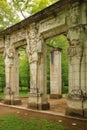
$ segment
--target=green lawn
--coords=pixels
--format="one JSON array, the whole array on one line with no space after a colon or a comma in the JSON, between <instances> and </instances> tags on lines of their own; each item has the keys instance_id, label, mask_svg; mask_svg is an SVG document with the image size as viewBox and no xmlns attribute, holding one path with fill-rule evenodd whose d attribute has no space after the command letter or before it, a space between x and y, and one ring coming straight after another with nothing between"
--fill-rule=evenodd
<instances>
[{"instance_id":1,"label":"green lawn","mask_svg":"<svg viewBox=\"0 0 87 130\"><path fill-rule=\"evenodd\" d=\"M19 97L28 97L29 96L29 92L27 91L20 91L19 93ZM4 92L0 92L0 98L3 99L4 97Z\"/></svg>"},{"instance_id":2,"label":"green lawn","mask_svg":"<svg viewBox=\"0 0 87 130\"><path fill-rule=\"evenodd\" d=\"M18 117L15 115L14 115L8 114L10 115L0 117L0 130L69 130L67 129L66 129L61 125L57 122L50 122L44 119L38 119L32 118L26 119L22 118L24 119Z\"/></svg>"}]
</instances>

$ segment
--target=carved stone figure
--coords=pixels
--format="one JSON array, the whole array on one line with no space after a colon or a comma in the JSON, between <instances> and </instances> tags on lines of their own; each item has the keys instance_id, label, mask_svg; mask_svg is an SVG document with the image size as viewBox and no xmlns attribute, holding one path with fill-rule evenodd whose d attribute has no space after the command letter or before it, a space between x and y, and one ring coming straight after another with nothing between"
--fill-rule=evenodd
<instances>
[{"instance_id":1,"label":"carved stone figure","mask_svg":"<svg viewBox=\"0 0 87 130\"><path fill-rule=\"evenodd\" d=\"M83 45L81 40L80 37L83 30L82 31L82 27L78 27L74 29L75 28L73 28L68 31L68 35L67 36L69 45L68 50L68 55L70 59L70 61L74 58L72 57L76 57L78 61L79 60L80 60L83 54Z\"/></svg>"},{"instance_id":2,"label":"carved stone figure","mask_svg":"<svg viewBox=\"0 0 87 130\"><path fill-rule=\"evenodd\" d=\"M74 39L71 41L69 41L68 54L68 55L71 61L74 56L78 58L76 59L80 60L81 57L83 52L82 49L82 45L79 40L80 39Z\"/></svg>"},{"instance_id":3,"label":"carved stone figure","mask_svg":"<svg viewBox=\"0 0 87 130\"><path fill-rule=\"evenodd\" d=\"M37 49L37 31L35 25L31 25L30 28L29 32L27 29L27 35L26 33L27 39L27 53L29 57L29 63L34 62L38 60Z\"/></svg>"},{"instance_id":4,"label":"carved stone figure","mask_svg":"<svg viewBox=\"0 0 87 130\"><path fill-rule=\"evenodd\" d=\"M6 48L4 52L5 64L9 66L10 68L14 63L15 50L13 46L8 47L10 48Z\"/></svg>"}]
</instances>

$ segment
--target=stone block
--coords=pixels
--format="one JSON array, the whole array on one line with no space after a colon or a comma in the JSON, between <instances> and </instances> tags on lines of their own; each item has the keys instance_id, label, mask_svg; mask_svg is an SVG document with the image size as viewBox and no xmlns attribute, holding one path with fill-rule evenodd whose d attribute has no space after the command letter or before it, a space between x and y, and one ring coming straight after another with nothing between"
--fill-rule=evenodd
<instances>
[{"instance_id":1,"label":"stone block","mask_svg":"<svg viewBox=\"0 0 87 130\"><path fill-rule=\"evenodd\" d=\"M83 103L81 99L69 99L68 97L67 101L67 105L68 107L66 109L66 113L65 111L66 115L67 115L80 117L84 117Z\"/></svg>"},{"instance_id":2,"label":"stone block","mask_svg":"<svg viewBox=\"0 0 87 130\"><path fill-rule=\"evenodd\" d=\"M70 116L83 117L83 110L81 109L77 109L73 108L75 109L67 107L66 110L65 114Z\"/></svg>"},{"instance_id":3,"label":"stone block","mask_svg":"<svg viewBox=\"0 0 87 130\"><path fill-rule=\"evenodd\" d=\"M50 104L49 103L43 104L32 103L28 103L28 108L38 110L49 110L50 108Z\"/></svg>"},{"instance_id":4,"label":"stone block","mask_svg":"<svg viewBox=\"0 0 87 130\"><path fill-rule=\"evenodd\" d=\"M87 109L84 109L84 118L87 118Z\"/></svg>"},{"instance_id":5,"label":"stone block","mask_svg":"<svg viewBox=\"0 0 87 130\"><path fill-rule=\"evenodd\" d=\"M3 102L4 104L13 105L21 105L22 103L20 99L15 100L13 101L5 99Z\"/></svg>"},{"instance_id":6,"label":"stone block","mask_svg":"<svg viewBox=\"0 0 87 130\"><path fill-rule=\"evenodd\" d=\"M62 98L62 95L60 94L50 94L50 98L53 99L58 99Z\"/></svg>"}]
</instances>

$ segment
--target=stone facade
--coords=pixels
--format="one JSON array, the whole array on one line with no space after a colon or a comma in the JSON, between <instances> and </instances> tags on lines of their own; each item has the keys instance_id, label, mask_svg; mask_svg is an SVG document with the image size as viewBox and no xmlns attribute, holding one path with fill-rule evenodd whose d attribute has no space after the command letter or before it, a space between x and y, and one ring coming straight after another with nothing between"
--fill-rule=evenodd
<instances>
[{"instance_id":1,"label":"stone facade","mask_svg":"<svg viewBox=\"0 0 87 130\"><path fill-rule=\"evenodd\" d=\"M63 97L62 96L62 84L61 69L61 48L60 50L58 49L53 49L50 54L50 98L54 98L55 99Z\"/></svg>"},{"instance_id":2,"label":"stone facade","mask_svg":"<svg viewBox=\"0 0 87 130\"><path fill-rule=\"evenodd\" d=\"M10 102L10 104L15 104L15 101L16 102L20 103L19 96L18 88L19 84L18 71L18 55L17 48L21 46L26 44L27 46L27 52L29 60L30 68L30 89L28 107L36 109L49 109L49 104L47 99L46 88L46 51L45 46L46 46L45 42L47 39L57 35L63 34L64 33L67 37L69 47L68 48L69 70L69 93L67 98L67 102L68 106L66 112L66 114L73 115L77 115L87 117L87 1L85 0L79 1L81 0L70 0L64 1L66 0L60 0L60 1L36 14L5 30L1 32L0 33L0 52L3 53L4 51L5 68L6 78L5 99L5 103Z\"/></svg>"}]
</instances>

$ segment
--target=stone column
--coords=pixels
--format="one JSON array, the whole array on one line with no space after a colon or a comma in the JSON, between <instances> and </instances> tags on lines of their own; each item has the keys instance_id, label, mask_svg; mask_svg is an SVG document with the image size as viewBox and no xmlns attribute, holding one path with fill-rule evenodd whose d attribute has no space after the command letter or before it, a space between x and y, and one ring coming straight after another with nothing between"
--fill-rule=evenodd
<instances>
[{"instance_id":1,"label":"stone column","mask_svg":"<svg viewBox=\"0 0 87 130\"><path fill-rule=\"evenodd\" d=\"M83 94L83 100L84 98L83 103L84 117L86 117L87 119L87 26L85 27L86 31L85 29L84 42L84 65L82 67L82 72L83 70L82 74L82 78L81 76L82 80L81 83L83 87L83 91L84 89Z\"/></svg>"},{"instance_id":2,"label":"stone column","mask_svg":"<svg viewBox=\"0 0 87 130\"><path fill-rule=\"evenodd\" d=\"M5 63L5 69L6 81L5 96L4 103L14 105L12 104L16 105L14 104L20 104L21 102L21 100L19 100L19 85L18 70L18 53L15 49L13 45L10 45L10 40L8 35L5 40L5 49L4 53Z\"/></svg>"},{"instance_id":3,"label":"stone column","mask_svg":"<svg viewBox=\"0 0 87 130\"><path fill-rule=\"evenodd\" d=\"M69 61L69 91L67 99L67 103L68 107L66 110L66 114L68 114L74 116L74 115L78 116L87 117L87 82L86 84L87 78L87 66L86 62L87 48L86 50L87 44L87 25L86 27L87 22L86 19L87 21L86 11L87 7L86 5L87 3L81 3L81 6L78 1L77 3L73 4L69 11L69 19L67 19L67 23L69 28L67 36L69 43L68 53Z\"/></svg>"},{"instance_id":4,"label":"stone column","mask_svg":"<svg viewBox=\"0 0 87 130\"><path fill-rule=\"evenodd\" d=\"M66 113L70 115L84 116L84 106L87 107L87 105L84 105L84 101L86 101L83 99L87 98L86 91L86 62L85 64L86 60L85 61L86 57L87 56L85 56L87 52L84 51L86 51L85 47L86 47L84 43L85 42L84 33L84 26L78 26L74 28L71 28L68 32L69 48L68 48L69 64L69 91L68 98L67 102L68 106Z\"/></svg>"},{"instance_id":5,"label":"stone column","mask_svg":"<svg viewBox=\"0 0 87 130\"><path fill-rule=\"evenodd\" d=\"M42 38L38 36L38 30L35 24L32 24L29 29L29 31L28 29L26 34L27 46L27 51L29 59L30 69L30 87L29 100L28 107L34 109L40 109L44 110L49 109L49 104L47 100L46 87L46 72L45 72L46 70L45 65L46 67L45 57L46 59L45 53L46 55L45 50L45 44L42 39Z\"/></svg>"},{"instance_id":6,"label":"stone column","mask_svg":"<svg viewBox=\"0 0 87 130\"><path fill-rule=\"evenodd\" d=\"M54 98L55 99L63 97L62 96L62 91L61 93L62 89L62 81L61 77L62 79L61 74L61 50L63 49L59 48L55 48L57 49L53 49L50 54L50 98Z\"/></svg>"}]
</instances>

